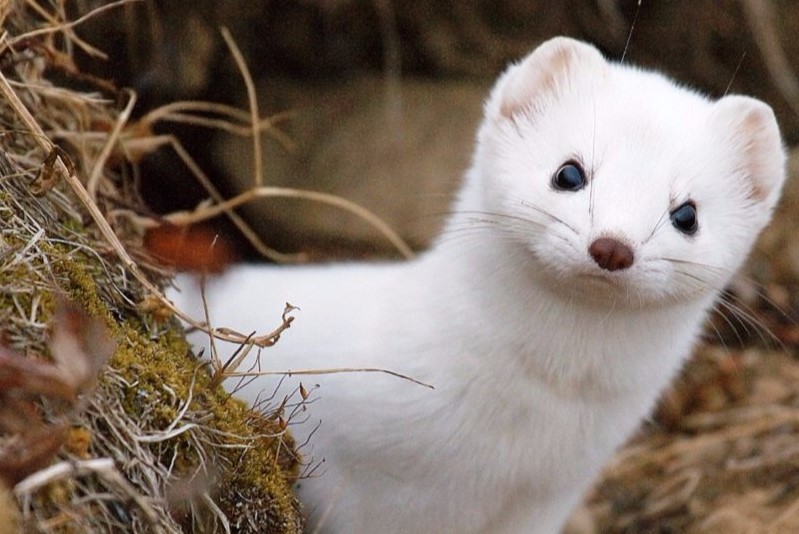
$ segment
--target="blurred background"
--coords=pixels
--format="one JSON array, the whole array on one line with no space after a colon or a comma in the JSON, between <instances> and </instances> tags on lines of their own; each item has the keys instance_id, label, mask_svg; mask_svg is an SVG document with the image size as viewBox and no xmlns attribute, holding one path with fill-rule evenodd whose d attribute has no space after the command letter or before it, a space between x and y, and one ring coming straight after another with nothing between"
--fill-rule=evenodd
<instances>
[{"instance_id":1,"label":"blurred background","mask_svg":"<svg viewBox=\"0 0 799 534\"><path fill-rule=\"evenodd\" d=\"M408 2L385 0L202 0L189 3L172 0L145 0L106 12L82 25L79 34L111 55L107 61L83 56L84 69L138 91L137 115L176 100L209 100L249 109L245 84L219 29L228 28L254 78L259 112L263 117L276 116L277 134L263 134L263 183L335 193L365 206L381 216L415 248L425 247L435 234L450 197L468 163L485 93L499 72L550 36L568 35L595 43L608 57L661 70L714 97L729 91L757 96L774 107L788 143L799 141L799 87L795 74L799 58L799 7L791 1L739 0L706 1L568 0L557 2L538 0L443 0ZM302 200L260 199L240 209L247 221L271 246L286 252L306 251L323 256L394 254L392 246L372 226L338 209ZM213 129L161 124L158 132L174 134L228 197L253 185L252 140ZM191 208L207 196L172 150L160 150L145 157L142 190L149 205L158 212ZM101 2L81 0L74 3L82 13ZM229 237L243 243L235 231ZM252 258L252 248L241 247Z\"/></svg>"}]
</instances>

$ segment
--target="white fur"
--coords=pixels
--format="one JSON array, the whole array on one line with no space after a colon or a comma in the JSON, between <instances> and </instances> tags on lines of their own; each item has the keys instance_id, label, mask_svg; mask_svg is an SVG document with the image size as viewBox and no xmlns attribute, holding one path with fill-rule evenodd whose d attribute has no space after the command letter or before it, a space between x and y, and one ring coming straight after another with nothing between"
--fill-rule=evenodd
<instances>
[{"instance_id":1,"label":"white fur","mask_svg":"<svg viewBox=\"0 0 799 534\"><path fill-rule=\"evenodd\" d=\"M776 203L784 177L784 157L776 123L768 105L746 97L730 96L715 103L654 73L607 63L593 47L563 37L548 41L499 79L486 105L473 163L442 237L430 251L408 263L281 267L247 266L235 268L211 284L208 293L212 322L246 332L271 330L285 301L298 305L297 320L278 345L261 353L262 365L276 370L342 367L379 367L403 373L435 386L434 391L388 375L348 373L301 378L305 384L318 383L308 423L292 428L300 442L322 420L311 442L313 460L325 459L320 475L300 482L300 494L313 525L320 521L323 533L433 532L556 533L610 455L634 431L689 354L714 299L741 264ZM599 268L586 249L599 236L611 236L629 245L636 257L631 268L610 272ZM553 190L552 174L568 159L580 160L589 172L589 186L573 193ZM673 228L668 212L690 198L697 206L700 230L690 238ZM172 294L178 304L202 318L194 285L180 278L183 294ZM249 401L274 389L275 379L261 378L241 392Z\"/></svg>"}]
</instances>

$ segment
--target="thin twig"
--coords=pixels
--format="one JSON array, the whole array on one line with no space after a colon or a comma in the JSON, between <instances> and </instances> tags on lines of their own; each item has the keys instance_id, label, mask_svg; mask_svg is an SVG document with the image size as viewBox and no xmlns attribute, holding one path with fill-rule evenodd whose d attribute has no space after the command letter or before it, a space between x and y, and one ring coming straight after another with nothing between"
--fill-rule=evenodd
<instances>
[{"instance_id":1,"label":"thin twig","mask_svg":"<svg viewBox=\"0 0 799 534\"><path fill-rule=\"evenodd\" d=\"M120 135L124 127L127 123L133 110L137 98L135 93L131 91L128 102L118 116L113 128L111 131L96 160L89 175L86 188L91 199L96 201L98 188L109 157L114 147L119 141Z\"/></svg>"},{"instance_id":2,"label":"thin twig","mask_svg":"<svg viewBox=\"0 0 799 534\"><path fill-rule=\"evenodd\" d=\"M254 174L254 182L255 186L261 186L264 182L261 141L259 133L258 126L260 115L258 109L258 105L256 89L250 73L243 56L227 28L223 27L221 30L222 35L233 57L242 76L246 87L251 118L253 152Z\"/></svg>"},{"instance_id":3,"label":"thin twig","mask_svg":"<svg viewBox=\"0 0 799 534\"><path fill-rule=\"evenodd\" d=\"M304 199L336 207L352 214L367 222L375 228L407 259L411 259L415 256L413 251L395 231L377 215L356 203L336 195L315 191L290 188L264 186L250 189L226 201L191 212L180 212L167 215L164 218L173 224L182 226L199 222L212 218L222 213L227 213L239 206L260 198L275 197Z\"/></svg>"},{"instance_id":4,"label":"thin twig","mask_svg":"<svg viewBox=\"0 0 799 534\"><path fill-rule=\"evenodd\" d=\"M436 388L432 385L406 375L386 369L378 368L331 368L329 369L288 370L286 371L255 371L249 372L245 371L228 373L226 377L278 376L279 375L291 376L298 375L319 375L345 373L379 373L386 374L409 381L418 385L431 389Z\"/></svg>"},{"instance_id":5,"label":"thin twig","mask_svg":"<svg viewBox=\"0 0 799 534\"><path fill-rule=\"evenodd\" d=\"M53 25L30 31L11 39L7 42L7 46L13 46L20 42L34 37L52 34L69 30L104 12L124 5L144 0L118 0L99 7L73 21L65 22L58 24L53 21ZM95 56L104 57L106 55L85 43L82 48L88 53Z\"/></svg>"},{"instance_id":6,"label":"thin twig","mask_svg":"<svg viewBox=\"0 0 799 534\"><path fill-rule=\"evenodd\" d=\"M247 240L263 257L279 263L289 263L296 262L300 257L296 255L282 253L266 245L257 234L240 215L231 209L223 211ZM166 136L168 142L175 152L187 166L190 171L217 204L223 203L225 199L209 178L177 139L171 136Z\"/></svg>"}]
</instances>

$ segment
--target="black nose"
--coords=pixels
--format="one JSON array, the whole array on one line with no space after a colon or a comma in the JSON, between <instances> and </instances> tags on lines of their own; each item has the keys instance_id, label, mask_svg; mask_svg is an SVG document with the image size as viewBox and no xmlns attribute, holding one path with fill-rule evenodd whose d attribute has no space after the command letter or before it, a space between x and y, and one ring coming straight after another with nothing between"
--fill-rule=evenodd
<instances>
[{"instance_id":1,"label":"black nose","mask_svg":"<svg viewBox=\"0 0 799 534\"><path fill-rule=\"evenodd\" d=\"M615 239L604 237L595 240L589 247L589 253L596 263L603 269L610 271L622 270L630 267L634 261L634 255L632 250L626 245Z\"/></svg>"}]
</instances>

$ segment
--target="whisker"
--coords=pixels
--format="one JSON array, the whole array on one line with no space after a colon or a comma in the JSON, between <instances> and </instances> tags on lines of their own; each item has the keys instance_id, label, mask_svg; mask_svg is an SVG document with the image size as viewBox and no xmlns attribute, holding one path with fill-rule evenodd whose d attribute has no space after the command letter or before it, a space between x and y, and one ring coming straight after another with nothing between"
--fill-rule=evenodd
<instances>
[{"instance_id":1,"label":"whisker","mask_svg":"<svg viewBox=\"0 0 799 534\"><path fill-rule=\"evenodd\" d=\"M466 239L474 239L475 236L486 232L486 228L476 228L472 229L464 229L457 231L453 231L444 233L439 236L439 243L448 243L465 240ZM497 233L497 235L502 235L501 233Z\"/></svg>"},{"instance_id":2,"label":"whisker","mask_svg":"<svg viewBox=\"0 0 799 534\"><path fill-rule=\"evenodd\" d=\"M743 276L744 279L754 284L757 297L770 307L769 308L778 313L781 318L794 325L797 324L796 318L791 315L772 299L768 297L763 286L748 276Z\"/></svg>"},{"instance_id":3,"label":"whisker","mask_svg":"<svg viewBox=\"0 0 799 534\"><path fill-rule=\"evenodd\" d=\"M653 228L651 233L649 235L643 242L644 243L648 242L655 234L664 224L667 215L669 210L667 209L662 212L660 217Z\"/></svg>"},{"instance_id":4,"label":"whisker","mask_svg":"<svg viewBox=\"0 0 799 534\"><path fill-rule=\"evenodd\" d=\"M729 301L731 305L746 313L755 323L761 327L763 331L767 332L770 338L778 344L783 349L787 348L780 338L773 332L769 329L767 324L758 318L758 313L755 309L744 301L737 298ZM778 304L767 297L764 291L756 289L758 298L767 304L770 309L777 312L779 316L791 324L796 324L796 319L790 315L784 310ZM755 282L756 285L760 285Z\"/></svg>"},{"instance_id":5,"label":"whisker","mask_svg":"<svg viewBox=\"0 0 799 534\"><path fill-rule=\"evenodd\" d=\"M456 229L450 229L442 233L438 236L437 241L440 244L445 243L449 243L460 240L468 239L472 239L477 235L487 232L489 228L482 226L478 227L472 227ZM490 230L494 231L496 230L492 229Z\"/></svg>"},{"instance_id":6,"label":"whisker","mask_svg":"<svg viewBox=\"0 0 799 534\"><path fill-rule=\"evenodd\" d=\"M579 231L559 217L547 211L524 200L521 200L521 205L529 209L531 209L570 229L574 233L579 235Z\"/></svg>"},{"instance_id":7,"label":"whisker","mask_svg":"<svg viewBox=\"0 0 799 534\"><path fill-rule=\"evenodd\" d=\"M697 275L680 269L675 269L675 273L699 283L699 285L692 288L697 289L705 289L717 290L722 289L712 284L708 281Z\"/></svg>"},{"instance_id":8,"label":"whisker","mask_svg":"<svg viewBox=\"0 0 799 534\"><path fill-rule=\"evenodd\" d=\"M719 343L721 345L725 352L729 352L729 347L728 347L723 335L719 329L716 325L712 320L706 321L706 325L710 327L715 335L715 336ZM718 310L716 310L719 314Z\"/></svg>"},{"instance_id":9,"label":"whisker","mask_svg":"<svg viewBox=\"0 0 799 534\"><path fill-rule=\"evenodd\" d=\"M470 238L485 232L489 232L494 235L512 242L519 239L514 236L520 232L513 233L513 229L522 225L510 225L503 221L485 218L459 221L457 225L449 225L440 233L437 239L439 243L449 243L459 239L465 239ZM529 226L530 221L521 220L517 221L525 224L525 228Z\"/></svg>"},{"instance_id":10,"label":"whisker","mask_svg":"<svg viewBox=\"0 0 799 534\"><path fill-rule=\"evenodd\" d=\"M719 305L721 305L723 301L719 300L714 306L714 310L718 313L716 315L722 319L726 323L730 330L735 336L735 338L738 342L738 346L742 347L746 345L741 334L735 327L735 325L729 317L723 311L719 309ZM718 335L720 341L723 339L720 331L714 325L713 327L716 331L716 335ZM714 322L709 321L710 325ZM747 333L749 332L747 328ZM725 349L727 348L725 345Z\"/></svg>"},{"instance_id":11,"label":"whisker","mask_svg":"<svg viewBox=\"0 0 799 534\"><path fill-rule=\"evenodd\" d=\"M764 290L762 285L752 278L743 273L722 267L683 259L664 257L658 259L675 263L695 266L720 273L732 275L734 274L755 285L755 292L758 298L779 314L782 318L792 324L797 324L796 318L792 316L779 305L770 298L768 296ZM749 312L756 313L751 307L747 305Z\"/></svg>"},{"instance_id":12,"label":"whisker","mask_svg":"<svg viewBox=\"0 0 799 534\"><path fill-rule=\"evenodd\" d=\"M698 267L703 270L710 273L716 274L720 273L729 275L732 271L728 269L714 265L682 259L665 257L659 257L657 259L679 265ZM680 274L686 277L691 278L703 284L703 288L708 288L717 291L725 290L725 286L713 284L708 280L703 278L696 274L687 271L683 269L675 269L675 272Z\"/></svg>"},{"instance_id":13,"label":"whisker","mask_svg":"<svg viewBox=\"0 0 799 534\"><path fill-rule=\"evenodd\" d=\"M759 319L756 312L751 306L740 300L734 301L723 295L718 301L724 304L727 309L738 317L738 319L744 321L750 325L757 333L764 345L768 346L769 342L763 334L765 332L771 340L783 349L787 348L780 338L771 331L766 323Z\"/></svg>"},{"instance_id":14,"label":"whisker","mask_svg":"<svg viewBox=\"0 0 799 534\"><path fill-rule=\"evenodd\" d=\"M783 349L786 348L783 342L771 331L766 323L758 318L756 311L743 301L734 302L722 293L714 306L716 312L721 319L725 321L735 335L740 345L745 346L740 330L742 328L745 335L751 338L753 330L764 345L770 345L769 339ZM712 272L727 273L732 272L728 269L693 261L674 258L660 258L676 264L695 266ZM724 289L713 284L699 276L681 269L675 269L675 273L699 283L704 288L720 291ZM774 307L790 319L788 315L777 306ZM717 336L721 335L718 329L714 326ZM761 291L757 291L760 297L765 298ZM736 321L737 325L732 321L730 317Z\"/></svg>"},{"instance_id":15,"label":"whisker","mask_svg":"<svg viewBox=\"0 0 799 534\"><path fill-rule=\"evenodd\" d=\"M740 310L736 309L734 305L723 298L721 298L714 304L714 309L717 313L727 324L735 334L738 339L740 345L743 346L744 342L732 320L733 317L739 326L743 328L743 331L746 337L751 337L750 324L744 319L749 319L743 314L738 314ZM730 316L727 315L729 311Z\"/></svg>"},{"instance_id":16,"label":"whisker","mask_svg":"<svg viewBox=\"0 0 799 534\"><path fill-rule=\"evenodd\" d=\"M476 235L472 232L493 232L513 242L518 242L520 236L530 232L530 227L544 227L544 223L531 219L509 214L478 211L463 211L458 213L462 216L452 220L439 235L439 242L446 242L450 240L441 238L458 233L462 236Z\"/></svg>"},{"instance_id":17,"label":"whisker","mask_svg":"<svg viewBox=\"0 0 799 534\"><path fill-rule=\"evenodd\" d=\"M526 225L532 224L540 226L545 226L541 222L518 216L498 212L476 211L459 211L452 214L467 215L471 216L463 222L474 221L479 221L497 223L501 220L511 220L524 223ZM540 212L553 217L555 217L544 211Z\"/></svg>"},{"instance_id":18,"label":"whisker","mask_svg":"<svg viewBox=\"0 0 799 534\"><path fill-rule=\"evenodd\" d=\"M673 263L695 266L718 272L732 273L733 271L729 269L723 267L695 261L677 258L667 257L660 257L659 259Z\"/></svg>"}]
</instances>

